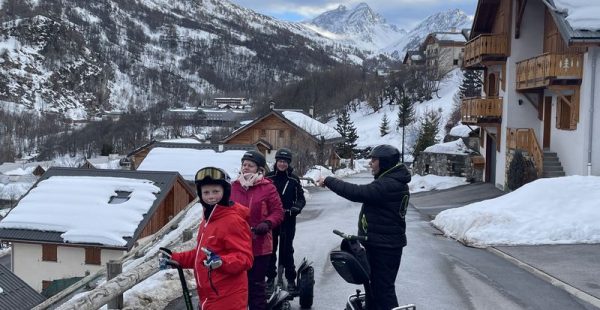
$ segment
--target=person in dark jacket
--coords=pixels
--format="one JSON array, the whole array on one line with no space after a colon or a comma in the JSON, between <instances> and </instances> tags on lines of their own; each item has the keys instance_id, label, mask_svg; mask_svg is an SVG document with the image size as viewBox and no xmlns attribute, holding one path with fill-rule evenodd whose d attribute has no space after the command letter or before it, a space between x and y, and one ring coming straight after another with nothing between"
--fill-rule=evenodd
<instances>
[{"instance_id":1,"label":"person in dark jacket","mask_svg":"<svg viewBox=\"0 0 600 310\"><path fill-rule=\"evenodd\" d=\"M296 230L296 217L302 210L306 203L302 186L298 177L294 174L291 166L292 156L292 151L286 148L281 148L276 153L275 157L276 161L273 171L267 174L267 178L271 179L276 187L282 202L285 214L283 222L281 226L273 230L273 253L271 256L270 264L267 274L267 293L269 294L273 291L277 272L276 268L278 243L279 243L279 264L283 267L287 281L287 290L293 292L297 290L295 281L296 277L296 271L293 254L294 253L293 242Z\"/></svg>"},{"instance_id":2,"label":"person in dark jacket","mask_svg":"<svg viewBox=\"0 0 600 310\"><path fill-rule=\"evenodd\" d=\"M398 306L398 302L395 292L395 280L399 269L403 248L407 243L405 232L406 228L405 217L409 200L409 191L408 184L411 179L411 175L405 165L399 162L400 154L397 148L389 145L379 145L372 150L370 154L371 159L370 164L375 180L369 184L359 185L346 182L333 177L321 178L317 181L318 186L326 187L341 196L351 201L363 203L360 211L358 225L358 235L366 237L366 240L361 242L365 248L371 271L371 299L367 301L369 309L383 309L388 310Z\"/></svg>"}]
</instances>

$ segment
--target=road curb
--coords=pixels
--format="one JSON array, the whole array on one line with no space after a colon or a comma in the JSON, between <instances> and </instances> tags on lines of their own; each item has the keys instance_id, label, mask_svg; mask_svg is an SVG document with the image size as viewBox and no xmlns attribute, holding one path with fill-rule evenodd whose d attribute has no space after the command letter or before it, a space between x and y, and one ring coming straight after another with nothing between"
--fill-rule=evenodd
<instances>
[{"instance_id":1,"label":"road curb","mask_svg":"<svg viewBox=\"0 0 600 310\"><path fill-rule=\"evenodd\" d=\"M492 247L488 247L487 250L507 260L521 268L531 273L545 281L555 286L564 290L570 294L596 307L600 308L600 299L581 290L541 270L526 263L511 255L496 248Z\"/></svg>"}]
</instances>

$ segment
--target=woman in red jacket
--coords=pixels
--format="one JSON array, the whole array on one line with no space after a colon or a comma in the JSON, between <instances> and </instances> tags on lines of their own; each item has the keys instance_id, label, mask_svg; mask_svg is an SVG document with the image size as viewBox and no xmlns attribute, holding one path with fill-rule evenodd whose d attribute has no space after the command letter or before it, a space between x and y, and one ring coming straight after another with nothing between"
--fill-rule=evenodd
<instances>
[{"instance_id":1,"label":"woman in red jacket","mask_svg":"<svg viewBox=\"0 0 600 310\"><path fill-rule=\"evenodd\" d=\"M271 230L280 225L283 220L283 208L278 192L272 181L264 177L266 161L261 153L254 151L248 151L243 155L240 176L232 184L231 199L250 208L250 225L253 233L252 248L254 256L254 262L248 274L249 294L249 310L266 310L265 278L273 246Z\"/></svg>"},{"instance_id":2,"label":"woman in red jacket","mask_svg":"<svg viewBox=\"0 0 600 310\"><path fill-rule=\"evenodd\" d=\"M209 166L198 171L196 175L196 182L197 190L204 208L204 216L199 227L196 248L190 251L175 253L169 258L180 264L182 268L193 268L196 282L200 305L198 309L207 310L220 310L224 309L239 310L246 310L248 303L248 291L247 272L253 263L251 231L248 223L249 215L248 208L236 202L230 201L231 186L227 175L223 170ZM207 255L206 250L213 254Z\"/></svg>"}]
</instances>

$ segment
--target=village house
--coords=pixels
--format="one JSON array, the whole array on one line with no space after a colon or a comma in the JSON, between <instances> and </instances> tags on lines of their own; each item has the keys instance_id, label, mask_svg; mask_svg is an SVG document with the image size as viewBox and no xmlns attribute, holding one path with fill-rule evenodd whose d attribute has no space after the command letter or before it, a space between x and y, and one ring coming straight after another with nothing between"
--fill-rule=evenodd
<instances>
[{"instance_id":1,"label":"village house","mask_svg":"<svg viewBox=\"0 0 600 310\"><path fill-rule=\"evenodd\" d=\"M226 144L248 144L255 145L265 156L268 162L275 163L275 152L281 147L289 148L297 154L296 167L303 167L302 156L313 156L319 163L328 165L334 168L339 167L340 159L335 150L335 145L343 141L342 135L333 128L316 120L301 112L294 110L281 110L273 109L264 115L240 128L221 141Z\"/></svg>"},{"instance_id":2,"label":"village house","mask_svg":"<svg viewBox=\"0 0 600 310\"><path fill-rule=\"evenodd\" d=\"M48 289L62 282L71 282L103 268L108 261L118 259L133 248L139 239L153 235L196 198L196 193L177 172L161 172L68 168L52 168L48 170L0 223L0 241L10 242L12 247L11 264L13 272L38 292L49 295Z\"/></svg>"},{"instance_id":3,"label":"village house","mask_svg":"<svg viewBox=\"0 0 600 310\"><path fill-rule=\"evenodd\" d=\"M600 14L581 14L586 10L597 8L575 7L565 0L479 0L469 40L465 47L464 68L474 70L484 70L484 86L480 97L463 99L461 107L462 123L481 126L481 153L485 158L485 168L484 179L502 189L506 189L508 167L515 150L522 150L535 166L538 177L549 177L566 175L600 175L600 111L599 107L600 89L597 85L600 80ZM594 16L589 19L581 16Z\"/></svg>"},{"instance_id":4,"label":"village house","mask_svg":"<svg viewBox=\"0 0 600 310\"><path fill-rule=\"evenodd\" d=\"M466 39L463 32L457 31L459 32L434 32L429 34L421 45L420 50L425 59L424 60L426 67L433 69L436 69L439 76L443 76L453 69L461 67Z\"/></svg>"}]
</instances>

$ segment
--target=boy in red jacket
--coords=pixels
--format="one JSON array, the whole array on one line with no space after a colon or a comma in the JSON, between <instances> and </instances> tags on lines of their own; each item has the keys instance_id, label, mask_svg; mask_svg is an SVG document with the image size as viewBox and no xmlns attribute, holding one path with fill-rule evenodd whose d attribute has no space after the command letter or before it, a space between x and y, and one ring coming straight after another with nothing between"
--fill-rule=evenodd
<instances>
[{"instance_id":1,"label":"boy in red jacket","mask_svg":"<svg viewBox=\"0 0 600 310\"><path fill-rule=\"evenodd\" d=\"M204 216L199 227L196 248L190 251L169 254L164 252L159 256L159 260L173 260L180 264L182 268L193 268L200 302L199 308L203 310L219 310L223 309L242 310L247 310L248 287L247 272L251 267L253 262L251 231L248 223L249 215L249 209L241 204L230 201L231 187L228 176L222 169L211 167L201 169L197 172L195 181L204 211Z\"/></svg>"}]
</instances>

